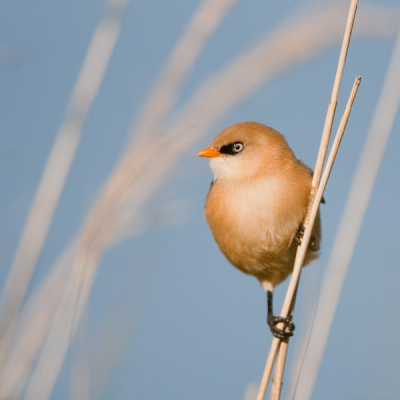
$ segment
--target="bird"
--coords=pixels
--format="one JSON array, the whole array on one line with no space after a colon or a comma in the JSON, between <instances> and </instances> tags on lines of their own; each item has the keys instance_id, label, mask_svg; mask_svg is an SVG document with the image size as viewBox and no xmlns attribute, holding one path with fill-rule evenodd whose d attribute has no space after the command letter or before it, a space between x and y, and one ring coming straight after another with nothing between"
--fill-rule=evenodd
<instances>
[{"instance_id":1,"label":"bird","mask_svg":"<svg viewBox=\"0 0 400 400\"><path fill-rule=\"evenodd\" d=\"M269 126L253 121L236 123L221 131L212 141L210 146L200 151L197 156L209 158L214 178L211 184L205 203L205 217L210 227L215 240L221 251L230 263L239 270L258 279L262 287L267 292L267 322L273 335L281 339L293 335L294 325L291 317L282 317L273 315L273 292L275 287L282 282L292 273L296 251L304 232L303 223L306 216L311 194L313 171L296 157L283 135ZM304 264L308 264L319 256L321 236L321 227L320 214L318 210ZM284 322L284 330L277 327L279 322Z\"/></svg>"}]
</instances>

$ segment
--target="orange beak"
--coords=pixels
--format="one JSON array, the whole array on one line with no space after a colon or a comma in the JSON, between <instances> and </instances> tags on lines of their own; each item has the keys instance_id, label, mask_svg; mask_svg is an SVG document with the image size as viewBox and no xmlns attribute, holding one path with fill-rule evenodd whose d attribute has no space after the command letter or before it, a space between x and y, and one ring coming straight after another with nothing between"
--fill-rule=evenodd
<instances>
[{"instance_id":1,"label":"orange beak","mask_svg":"<svg viewBox=\"0 0 400 400\"><path fill-rule=\"evenodd\" d=\"M211 146L200 151L197 155L198 156L211 158L215 158L220 156L222 154L216 150L211 148Z\"/></svg>"}]
</instances>

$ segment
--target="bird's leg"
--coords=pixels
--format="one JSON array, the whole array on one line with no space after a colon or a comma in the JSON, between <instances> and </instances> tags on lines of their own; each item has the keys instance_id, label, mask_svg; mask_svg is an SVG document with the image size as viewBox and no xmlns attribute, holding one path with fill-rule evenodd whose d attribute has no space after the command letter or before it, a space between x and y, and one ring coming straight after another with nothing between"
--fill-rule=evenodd
<instances>
[{"instance_id":1,"label":"bird's leg","mask_svg":"<svg viewBox=\"0 0 400 400\"><path fill-rule=\"evenodd\" d=\"M282 317L273 315L273 291L267 291L267 308L268 312L267 317L267 322L270 328L273 335L278 338L283 339L289 336L293 336L293 332L296 326L292 322L292 317ZM276 327L276 323L277 324L282 322L286 325L284 329L280 329ZM285 329L289 328L289 330Z\"/></svg>"},{"instance_id":2,"label":"bird's leg","mask_svg":"<svg viewBox=\"0 0 400 400\"><path fill-rule=\"evenodd\" d=\"M304 226L300 225L300 226L295 235L294 238L299 246L301 245L301 241L303 237L304 233ZM318 240L315 235L310 237L309 245L310 246L308 246L311 250L316 248L318 243Z\"/></svg>"}]
</instances>

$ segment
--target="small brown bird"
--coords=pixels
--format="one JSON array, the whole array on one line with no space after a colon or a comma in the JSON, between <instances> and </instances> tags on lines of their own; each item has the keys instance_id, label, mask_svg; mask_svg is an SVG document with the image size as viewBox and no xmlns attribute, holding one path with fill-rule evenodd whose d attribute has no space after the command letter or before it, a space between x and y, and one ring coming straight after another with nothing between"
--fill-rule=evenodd
<instances>
[{"instance_id":1,"label":"small brown bird","mask_svg":"<svg viewBox=\"0 0 400 400\"><path fill-rule=\"evenodd\" d=\"M274 287L286 279L293 269L296 251L302 236L302 223L306 215L310 196L312 177L312 170L296 158L282 134L267 126L254 122L244 122L228 127L216 136L209 147L199 152L198 156L210 158L210 165L214 175L205 206L205 216L220 249L227 259L238 269L257 278L267 293L268 313L267 321L273 334L280 338L293 335L294 327L290 318L275 317L273 314L272 301ZM318 212L304 265L317 258L320 245L321 230ZM285 322L285 329L281 330L275 325L280 322Z\"/></svg>"}]
</instances>

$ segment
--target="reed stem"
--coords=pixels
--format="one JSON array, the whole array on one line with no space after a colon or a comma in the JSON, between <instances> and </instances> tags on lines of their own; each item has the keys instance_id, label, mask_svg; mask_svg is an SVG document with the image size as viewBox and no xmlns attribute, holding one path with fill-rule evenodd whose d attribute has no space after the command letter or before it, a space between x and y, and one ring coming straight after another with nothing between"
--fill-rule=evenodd
<instances>
[{"instance_id":1,"label":"reed stem","mask_svg":"<svg viewBox=\"0 0 400 400\"><path fill-rule=\"evenodd\" d=\"M318 155L317 158L312 184L312 193L309 210L304 225L304 233L302 243L297 252L293 272L282 309L281 314L282 318L288 316L291 306L293 302L299 281L302 267L311 235L313 225L319 206L324 188L321 193L319 189L319 184L328 147L337 101L345 63L358 4L358 0L352 0L350 6L348 15L336 74L333 86L332 95L329 103ZM274 337L270 351L257 398L257 400L262 400L264 399L276 354L281 343L280 339ZM279 388L278 394L275 389L275 399L279 399L280 395L280 385L275 382L275 388ZM286 358L286 350L282 349L283 353ZM279 371L278 376L284 376ZM356 85L357 90L360 82ZM329 176L329 170L326 180ZM318 199L317 194L321 197Z\"/></svg>"}]
</instances>

